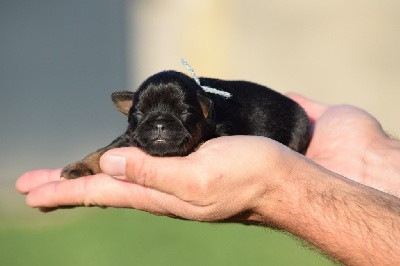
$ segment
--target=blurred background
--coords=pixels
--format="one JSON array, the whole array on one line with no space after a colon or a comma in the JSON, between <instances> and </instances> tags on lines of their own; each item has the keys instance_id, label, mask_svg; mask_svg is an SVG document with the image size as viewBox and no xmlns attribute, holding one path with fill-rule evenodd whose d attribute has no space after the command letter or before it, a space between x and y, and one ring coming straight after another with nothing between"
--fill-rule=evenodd
<instances>
[{"instance_id":1,"label":"blurred background","mask_svg":"<svg viewBox=\"0 0 400 266\"><path fill-rule=\"evenodd\" d=\"M118 1L96 0L0 0L0 265L237 265L332 265L330 261L292 237L272 230L238 225L214 225L180 221L146 214L138 211L89 208L80 208L44 214L25 206L24 197L15 193L14 184L19 175L33 169L61 167L108 143L126 128L126 120L115 111L110 100L110 92L121 89L134 89L148 76L164 69L186 70L180 65L180 58L187 59L199 75L227 79L243 79L261 83L281 92L297 92L322 102L334 104L348 103L364 108L380 120L384 128L392 135L399 136L398 109L400 74L400 2L393 0L382 1L250 0L246 1L224 0L174 0Z\"/></svg>"}]
</instances>

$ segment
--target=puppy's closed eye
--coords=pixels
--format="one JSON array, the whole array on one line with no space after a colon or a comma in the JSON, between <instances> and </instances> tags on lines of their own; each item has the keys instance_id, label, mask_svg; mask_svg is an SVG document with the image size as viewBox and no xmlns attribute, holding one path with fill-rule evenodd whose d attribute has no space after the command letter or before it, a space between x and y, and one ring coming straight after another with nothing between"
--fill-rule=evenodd
<instances>
[{"instance_id":1,"label":"puppy's closed eye","mask_svg":"<svg viewBox=\"0 0 400 266\"><path fill-rule=\"evenodd\" d=\"M180 114L182 115L180 115L182 120L188 120L193 114L187 110L185 110L185 111Z\"/></svg>"},{"instance_id":2,"label":"puppy's closed eye","mask_svg":"<svg viewBox=\"0 0 400 266\"><path fill-rule=\"evenodd\" d=\"M202 116L200 111L194 108L188 108L180 114L181 121L186 123L190 123L192 121L194 124L197 121L202 119Z\"/></svg>"},{"instance_id":3,"label":"puppy's closed eye","mask_svg":"<svg viewBox=\"0 0 400 266\"><path fill-rule=\"evenodd\" d=\"M135 112L134 112L132 116L134 120L135 119L138 123L139 122L143 119L144 115L142 112L138 111L137 111Z\"/></svg>"}]
</instances>

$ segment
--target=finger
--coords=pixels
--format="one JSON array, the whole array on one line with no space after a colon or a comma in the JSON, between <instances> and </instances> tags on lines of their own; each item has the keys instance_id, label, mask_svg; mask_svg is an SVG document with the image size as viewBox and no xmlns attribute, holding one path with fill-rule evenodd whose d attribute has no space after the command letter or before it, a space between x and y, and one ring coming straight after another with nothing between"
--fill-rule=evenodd
<instances>
[{"instance_id":1,"label":"finger","mask_svg":"<svg viewBox=\"0 0 400 266\"><path fill-rule=\"evenodd\" d=\"M189 203L185 202L174 196L164 193L132 183L118 180L104 174L97 174L99 175L83 177L77 179L54 182L47 183L31 191L27 197L27 204L32 207L37 208L44 212L54 211L59 208L68 208L76 206L95 206L106 207L131 208L148 212L155 214L176 217L196 218L196 208Z\"/></svg>"},{"instance_id":2,"label":"finger","mask_svg":"<svg viewBox=\"0 0 400 266\"><path fill-rule=\"evenodd\" d=\"M307 114L312 120L316 120L326 111L329 106L330 105L323 104L319 102L310 99L302 95L295 93L287 93L286 95L290 98L298 103L305 110Z\"/></svg>"},{"instance_id":3,"label":"finger","mask_svg":"<svg viewBox=\"0 0 400 266\"><path fill-rule=\"evenodd\" d=\"M118 207L119 206L124 207L118 200L122 202L123 194L126 193L123 184L124 182L116 180L103 174L100 174L95 176L90 176L69 180L57 181L49 182L32 190L27 197L27 204L32 207L49 208L53 208L63 206L83 206L106 205ZM120 198L116 197L114 192L120 190Z\"/></svg>"},{"instance_id":4,"label":"finger","mask_svg":"<svg viewBox=\"0 0 400 266\"><path fill-rule=\"evenodd\" d=\"M185 195L179 193L191 193L196 191L198 184L195 177L199 173L198 169L199 163L196 163L190 156L184 157L153 157L149 155L137 148L122 148L111 150L105 153L100 160L100 164L102 171L117 178L126 179L137 184L181 197Z\"/></svg>"},{"instance_id":5,"label":"finger","mask_svg":"<svg viewBox=\"0 0 400 266\"><path fill-rule=\"evenodd\" d=\"M60 169L52 170L48 169L44 169L42 170L37 170L28 172L24 174L20 177L19 178L16 183L16 189L21 193L25 194L32 190L33 189L41 185L50 182L63 180L60 177L61 170Z\"/></svg>"},{"instance_id":6,"label":"finger","mask_svg":"<svg viewBox=\"0 0 400 266\"><path fill-rule=\"evenodd\" d=\"M26 200L28 205L32 207L47 210L54 208L70 206L96 206L127 207L147 210L149 205L149 195L155 192L150 192L149 189L139 186L139 185L118 180L104 174L100 174L93 176L89 176L71 180L66 180L55 182L49 182L32 190L28 195Z\"/></svg>"}]
</instances>

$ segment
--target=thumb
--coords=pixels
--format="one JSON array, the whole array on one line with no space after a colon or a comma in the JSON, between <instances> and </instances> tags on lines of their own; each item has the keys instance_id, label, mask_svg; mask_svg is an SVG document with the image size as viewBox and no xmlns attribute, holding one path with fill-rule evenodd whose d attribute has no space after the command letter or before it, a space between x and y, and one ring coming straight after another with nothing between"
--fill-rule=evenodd
<instances>
[{"instance_id":1,"label":"thumb","mask_svg":"<svg viewBox=\"0 0 400 266\"><path fill-rule=\"evenodd\" d=\"M287 96L298 103L306 112L309 117L313 120L315 121L316 120L326 111L329 106L329 105L324 104L310 99L302 95L295 93L290 92L292 93L287 93L286 96Z\"/></svg>"},{"instance_id":2,"label":"thumb","mask_svg":"<svg viewBox=\"0 0 400 266\"><path fill-rule=\"evenodd\" d=\"M100 159L100 166L103 172L116 178L138 184L142 186L158 190L169 194L173 194L177 196L178 190L183 191L187 188L193 187L194 178L191 178L198 173L196 163L192 163L192 159L188 157L154 157L144 152L138 148L132 147L113 149L106 152Z\"/></svg>"}]
</instances>

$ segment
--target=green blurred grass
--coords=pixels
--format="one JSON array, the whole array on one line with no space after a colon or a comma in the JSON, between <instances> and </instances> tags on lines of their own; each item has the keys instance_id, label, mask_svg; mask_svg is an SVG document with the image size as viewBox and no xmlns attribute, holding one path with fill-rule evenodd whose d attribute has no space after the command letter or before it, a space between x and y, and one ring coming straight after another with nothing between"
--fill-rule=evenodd
<instances>
[{"instance_id":1,"label":"green blurred grass","mask_svg":"<svg viewBox=\"0 0 400 266\"><path fill-rule=\"evenodd\" d=\"M83 265L87 266L94 265L98 266L105 265L334 265L331 261L305 247L298 241L283 233L260 227L229 224L210 224L176 220L163 217L159 217L133 210L115 209L81 208L73 210L64 210L46 214L42 214L28 210L32 217L19 218L14 221L7 219L0 222L0 265Z\"/></svg>"}]
</instances>

